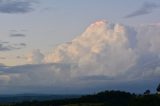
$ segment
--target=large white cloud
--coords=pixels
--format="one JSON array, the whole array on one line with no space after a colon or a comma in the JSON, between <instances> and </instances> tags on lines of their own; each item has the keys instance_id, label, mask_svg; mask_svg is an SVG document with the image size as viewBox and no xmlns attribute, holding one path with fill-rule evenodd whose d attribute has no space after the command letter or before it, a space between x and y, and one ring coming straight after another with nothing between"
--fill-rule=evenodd
<instances>
[{"instance_id":1,"label":"large white cloud","mask_svg":"<svg viewBox=\"0 0 160 106\"><path fill-rule=\"evenodd\" d=\"M117 24L111 24L104 21L99 21L89 26L85 32L80 36L74 39L69 43L67 43L60 45L56 48L54 50L52 54L50 54L45 58L46 62L63 63L71 63L77 64L76 70L77 71L72 73L77 73L77 75L105 75L114 76L116 75L124 72L129 68L135 64L137 57L133 49L130 45L129 36L130 33L127 32L127 27L126 29L123 25ZM132 36L136 37L136 34Z\"/></svg>"},{"instance_id":2,"label":"large white cloud","mask_svg":"<svg viewBox=\"0 0 160 106\"><path fill-rule=\"evenodd\" d=\"M154 83L159 80L160 72L160 47L159 49L160 35L159 26L153 26L151 25L147 26L143 26L135 28L126 26L119 24L112 24L108 22L102 21L98 21L89 26L83 34L77 37L70 42L58 45L53 51L52 53L45 56L38 50L33 51L28 57L28 60L33 64L27 65L10 67L0 66L0 82L3 83L1 86L6 88L2 90L0 87L0 91L8 92L11 88L15 88L10 91L19 92L21 88L24 91L31 91L36 92L38 88L45 90L51 88L50 91L59 92L64 92L68 90L67 92L80 91L89 91L89 89L96 89L101 86L105 88L113 86L114 84L118 86L119 83L125 83L129 84L128 82L145 84L147 85L146 81L150 80L150 85Z\"/></svg>"}]
</instances>

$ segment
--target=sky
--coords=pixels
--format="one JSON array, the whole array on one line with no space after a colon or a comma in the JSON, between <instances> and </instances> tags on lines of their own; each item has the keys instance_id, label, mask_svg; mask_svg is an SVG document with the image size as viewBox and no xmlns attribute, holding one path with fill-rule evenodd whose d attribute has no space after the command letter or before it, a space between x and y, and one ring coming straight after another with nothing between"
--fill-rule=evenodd
<instances>
[{"instance_id":1,"label":"sky","mask_svg":"<svg viewBox=\"0 0 160 106\"><path fill-rule=\"evenodd\" d=\"M146 89L151 89L153 92L160 81L160 49L159 45L160 33L159 29L160 27L160 0L67 0L63 1L57 0L0 0L0 78L0 94L31 93L54 93L58 94L73 93L85 93L94 92L107 89L119 89L134 92L142 92Z\"/></svg>"}]
</instances>

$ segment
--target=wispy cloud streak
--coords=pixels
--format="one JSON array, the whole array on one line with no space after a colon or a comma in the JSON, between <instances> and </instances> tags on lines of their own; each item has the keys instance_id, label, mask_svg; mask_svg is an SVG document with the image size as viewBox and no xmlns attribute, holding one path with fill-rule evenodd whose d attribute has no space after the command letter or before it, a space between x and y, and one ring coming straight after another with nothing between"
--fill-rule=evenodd
<instances>
[{"instance_id":1,"label":"wispy cloud streak","mask_svg":"<svg viewBox=\"0 0 160 106\"><path fill-rule=\"evenodd\" d=\"M32 0L0 0L0 13L6 13L10 14L21 13L26 13L30 12L34 10L33 4L36 3Z\"/></svg>"},{"instance_id":2,"label":"wispy cloud streak","mask_svg":"<svg viewBox=\"0 0 160 106\"><path fill-rule=\"evenodd\" d=\"M155 11L155 9L160 7L158 4L149 2L145 2L140 9L137 10L131 13L124 17L126 18L130 18L143 15L149 14L153 12L154 9Z\"/></svg>"}]
</instances>

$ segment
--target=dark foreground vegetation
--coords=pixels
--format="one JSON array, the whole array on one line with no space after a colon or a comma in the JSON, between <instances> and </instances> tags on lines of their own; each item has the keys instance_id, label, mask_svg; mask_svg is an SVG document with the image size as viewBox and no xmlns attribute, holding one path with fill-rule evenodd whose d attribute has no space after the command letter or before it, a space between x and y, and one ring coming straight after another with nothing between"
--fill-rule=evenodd
<instances>
[{"instance_id":1,"label":"dark foreground vegetation","mask_svg":"<svg viewBox=\"0 0 160 106\"><path fill-rule=\"evenodd\" d=\"M160 95L156 94L149 94L149 92L144 94L145 95L137 95L126 92L118 91L104 91L106 92L101 92L96 94L83 96L79 98L71 99L58 100L40 101L33 101L17 103L1 104L0 106L160 106Z\"/></svg>"}]
</instances>

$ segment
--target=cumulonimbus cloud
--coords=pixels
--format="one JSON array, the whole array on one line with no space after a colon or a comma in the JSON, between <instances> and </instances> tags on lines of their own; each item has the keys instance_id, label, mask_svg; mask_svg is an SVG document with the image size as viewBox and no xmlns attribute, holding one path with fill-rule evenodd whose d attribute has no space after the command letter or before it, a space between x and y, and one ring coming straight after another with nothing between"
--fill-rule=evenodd
<instances>
[{"instance_id":1,"label":"cumulonimbus cloud","mask_svg":"<svg viewBox=\"0 0 160 106\"><path fill-rule=\"evenodd\" d=\"M153 12L153 10L154 10L159 7L160 7L160 6L155 3L149 2L145 2L140 9L137 10L132 13L131 13L124 17L126 18L130 18L143 15L149 14Z\"/></svg>"},{"instance_id":2,"label":"cumulonimbus cloud","mask_svg":"<svg viewBox=\"0 0 160 106\"><path fill-rule=\"evenodd\" d=\"M159 49L160 41L160 33L159 26L143 26L134 28L119 24L114 24L104 21L97 21L89 26L84 33L80 36L78 36L69 43L61 44L54 48L53 52L47 55L43 55L40 50L33 50L28 57L29 62L30 60L30 65L15 66L11 67L4 66L0 66L0 79L1 85L0 92L18 92L22 90L28 92L51 92L58 93L63 92L64 94L67 88L67 92L72 93L75 91L88 92L92 89L103 89L112 88L113 85L117 85L117 87L124 89L125 86L132 87L136 87L133 85L139 84L147 86L148 85L148 87L153 86L160 80L160 47ZM147 89L140 85L141 89ZM146 81L151 82L148 84ZM39 91L37 89L42 89Z\"/></svg>"}]
</instances>

